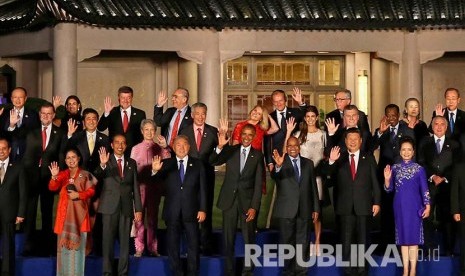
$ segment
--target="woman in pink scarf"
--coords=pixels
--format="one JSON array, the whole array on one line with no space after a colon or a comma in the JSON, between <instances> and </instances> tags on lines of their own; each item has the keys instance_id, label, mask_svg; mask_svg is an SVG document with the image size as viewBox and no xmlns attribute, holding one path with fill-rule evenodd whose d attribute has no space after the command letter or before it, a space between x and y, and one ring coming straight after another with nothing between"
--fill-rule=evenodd
<instances>
[{"instance_id":1,"label":"woman in pink scarf","mask_svg":"<svg viewBox=\"0 0 465 276\"><path fill-rule=\"evenodd\" d=\"M135 246L136 252L134 256L138 258L142 256L145 248L144 239L145 232L147 232L147 248L150 255L159 256L157 245L156 231L158 224L158 214L163 185L159 182L153 183L151 172L152 160L154 156L161 156L163 159L170 158L170 152L164 137L159 135L157 138L158 144L154 142L155 136L156 126L154 121L150 119L146 119L141 122L141 130L144 140L132 148L130 157L135 160L137 164L138 176L142 204L145 209L146 214L147 230L143 221L138 222L134 222L132 233L135 237Z\"/></svg>"}]
</instances>

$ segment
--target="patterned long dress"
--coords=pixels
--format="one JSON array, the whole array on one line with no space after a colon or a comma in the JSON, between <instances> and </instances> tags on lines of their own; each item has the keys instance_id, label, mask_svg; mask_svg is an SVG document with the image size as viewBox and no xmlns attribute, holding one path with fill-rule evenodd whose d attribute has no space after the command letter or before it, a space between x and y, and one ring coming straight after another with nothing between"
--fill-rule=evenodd
<instances>
[{"instance_id":1,"label":"patterned long dress","mask_svg":"<svg viewBox=\"0 0 465 276\"><path fill-rule=\"evenodd\" d=\"M395 193L393 207L394 207L395 229L396 230L395 237L397 245L419 245L424 243L424 238L422 220L422 213L426 205L430 204L430 198L427 181L426 173L423 167L414 162L402 162L392 166L392 173L390 185L388 189L385 188L388 193L395 189Z\"/></svg>"}]
</instances>

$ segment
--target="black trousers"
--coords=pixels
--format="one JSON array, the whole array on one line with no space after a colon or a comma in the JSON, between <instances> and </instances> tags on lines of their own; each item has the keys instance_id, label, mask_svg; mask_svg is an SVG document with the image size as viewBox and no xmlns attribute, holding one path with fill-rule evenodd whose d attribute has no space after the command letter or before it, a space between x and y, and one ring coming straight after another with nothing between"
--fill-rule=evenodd
<instances>
[{"instance_id":1,"label":"black trousers","mask_svg":"<svg viewBox=\"0 0 465 276\"><path fill-rule=\"evenodd\" d=\"M119 209L113 214L102 214L103 232L102 239L103 271L103 275L115 275L113 272L112 266L114 259L114 242L118 236L120 246L120 253L118 265L118 271L117 275L128 275L129 257L129 249L130 231L132 220L132 218L124 215Z\"/></svg>"},{"instance_id":2,"label":"black trousers","mask_svg":"<svg viewBox=\"0 0 465 276\"><path fill-rule=\"evenodd\" d=\"M310 219L297 217L292 219L280 218L279 221L280 244L288 244L296 246L296 254L299 254L306 263L309 259L310 237L310 233L312 222ZM296 256L290 260L286 260L284 263L283 275L307 275L308 268L299 266L296 261ZM298 246L302 249L298 252Z\"/></svg>"},{"instance_id":3,"label":"black trousers","mask_svg":"<svg viewBox=\"0 0 465 276\"><path fill-rule=\"evenodd\" d=\"M185 232L188 245L187 252L187 275L198 275L199 271L199 227L198 222L193 221L189 222L182 221L182 217L177 220L166 221L167 229L167 236L168 256L170 268L174 275L179 276L184 275L182 265L179 254L180 250L180 244L183 231Z\"/></svg>"},{"instance_id":4,"label":"black trousers","mask_svg":"<svg viewBox=\"0 0 465 276\"><path fill-rule=\"evenodd\" d=\"M15 227L16 229L15 221L7 221L2 218L1 225L1 230L2 252L2 264L1 275L15 275Z\"/></svg>"},{"instance_id":5,"label":"black trousers","mask_svg":"<svg viewBox=\"0 0 465 276\"><path fill-rule=\"evenodd\" d=\"M206 174L207 189L206 190L207 194L206 199L207 206L206 213L206 218L201 224L200 232L201 234L201 246L205 253L209 253L213 250L212 231L212 219L214 198L215 176L214 167L209 166L205 166Z\"/></svg>"},{"instance_id":6,"label":"black trousers","mask_svg":"<svg viewBox=\"0 0 465 276\"><path fill-rule=\"evenodd\" d=\"M224 243L225 263L225 275L235 275L235 261L234 253L236 233L238 222L241 228L244 241L245 244L255 244L256 235L255 231L256 227L256 223L254 221L246 222L246 217L244 213L242 208L238 205L238 199L236 198L231 208L227 210L223 210L223 239ZM244 266L242 273L244 275L252 274L254 267L252 266L248 267Z\"/></svg>"},{"instance_id":7,"label":"black trousers","mask_svg":"<svg viewBox=\"0 0 465 276\"><path fill-rule=\"evenodd\" d=\"M370 216L365 216L352 214L350 215L341 215L340 217L341 225L340 232L342 244L342 253L343 261L351 261L351 254L356 254L356 252L351 252L351 244L363 245L367 246L368 220ZM362 266L354 267L345 267L344 270L345 275L368 275L368 269L364 261Z\"/></svg>"}]
</instances>

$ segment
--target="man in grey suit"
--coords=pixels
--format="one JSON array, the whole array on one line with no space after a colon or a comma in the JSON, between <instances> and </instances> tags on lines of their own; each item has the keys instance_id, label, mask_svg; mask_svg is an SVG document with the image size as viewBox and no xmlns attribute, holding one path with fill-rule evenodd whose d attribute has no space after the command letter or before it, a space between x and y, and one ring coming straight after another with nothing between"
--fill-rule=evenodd
<instances>
[{"instance_id":1,"label":"man in grey suit","mask_svg":"<svg viewBox=\"0 0 465 276\"><path fill-rule=\"evenodd\" d=\"M120 245L120 255L118 267L118 275L128 275L129 243L130 229L133 218L137 221L141 221L142 217L142 207L140 193L137 178L137 174L136 163L133 159L125 157L124 153L127 147L125 136L118 134L113 137L111 145L114 154L110 155L103 146L99 149L100 165L95 171L95 175L103 180L103 185L98 212L102 214L103 228L103 238L102 242L103 260L103 275L114 275L112 268L112 264L114 257L114 242L118 234Z\"/></svg>"},{"instance_id":2,"label":"man in grey suit","mask_svg":"<svg viewBox=\"0 0 465 276\"><path fill-rule=\"evenodd\" d=\"M235 275L234 270L234 252L236 231L238 220L240 224L245 244L255 244L255 222L257 211L260 207L262 191L261 193L263 162L263 154L251 147L251 143L256 133L255 126L248 124L243 127L241 134L241 144L230 146L228 144L229 139L226 139L226 133L222 130L218 136L218 147L212 154L210 160L213 165L220 165L226 163L226 170L223 184L217 202L217 207L222 210L223 216L223 230L224 246L226 258L225 269L225 275ZM253 266L248 267L244 266L242 274L249 275L253 275ZM220 129L227 129L227 122L225 127Z\"/></svg>"},{"instance_id":3,"label":"man in grey suit","mask_svg":"<svg viewBox=\"0 0 465 276\"><path fill-rule=\"evenodd\" d=\"M299 254L306 263L309 257L309 246L310 242L311 220L317 221L320 210L318 191L316 181L316 175L313 162L306 158L300 156L300 145L297 137L291 137L287 140L286 149L287 154L279 155L277 150L273 150L273 155L276 165L272 173L272 177L276 180L277 194L275 203L273 216L277 218L279 222L280 244L289 244L302 247L296 249L296 254ZM283 275L307 275L308 267L302 267L297 264L295 255L292 260L286 260L284 264Z\"/></svg>"}]
</instances>

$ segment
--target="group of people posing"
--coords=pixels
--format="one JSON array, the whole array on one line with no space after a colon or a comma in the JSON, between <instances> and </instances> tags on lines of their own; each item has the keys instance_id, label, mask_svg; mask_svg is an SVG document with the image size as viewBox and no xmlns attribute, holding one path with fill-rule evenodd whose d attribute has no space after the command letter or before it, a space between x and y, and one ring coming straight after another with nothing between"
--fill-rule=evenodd
<instances>
[{"instance_id":1,"label":"group of people posing","mask_svg":"<svg viewBox=\"0 0 465 276\"><path fill-rule=\"evenodd\" d=\"M130 236L134 237L135 257L146 255L159 256L156 232L160 199L164 196L163 218L167 227L166 243L170 268L174 275L185 274L179 255L181 238L185 233L187 240L187 275L199 274L199 252L208 255L213 252L212 229L212 211L214 202L215 166L226 164L224 179L216 204L222 212L222 228L226 275L235 275L234 245L238 224L246 244L254 244L262 193L266 192L265 176L267 169L276 184L272 210L273 224L279 231L281 244L294 244L304 258L320 254L322 208L330 203L328 188L333 187L333 203L345 262L352 259L351 244L368 244L367 236L371 217L381 214L383 244L395 243L401 247L405 275L415 275L418 246L423 244L427 252L438 247L434 234L437 229L443 233L445 247L440 250L445 255L453 254L455 221L462 225L461 215L465 211L465 166L460 163L465 143L465 112L459 109L460 95L458 89L448 88L444 93L446 105L438 104L429 127L420 118L420 102L414 98L407 99L402 115L396 104L388 104L377 129L371 134L366 115L351 103L351 91L339 90L333 95L336 109L326 115L324 129L319 125L320 117L318 108L304 103L300 89L294 87L292 97L299 107L287 107L288 99L284 90L275 90L271 95L274 111L270 112L258 105L251 110L247 119L237 124L229 134L229 121L220 119L218 128L206 123L207 106L202 103L188 104L189 91L180 87L171 94L172 107L163 110L169 98L165 92L159 92L152 119L147 119L144 111L132 106L133 89L124 85L118 91L118 106L114 106L110 97L104 99L104 113L100 117L96 109L82 107L78 96L69 96L65 102L66 115L62 119L55 118L55 110L62 104L59 97L43 104L38 113L25 107L28 92L20 86L11 92L12 107L0 109L0 191L2 247L2 275L15 275L14 238L16 224L20 224L25 233L24 256L53 255L57 252L57 275L84 275L85 255L92 251L103 256L103 275L113 275L114 241L119 239L120 249L117 275L128 275ZM294 260L285 260L284 274L306 273L307 269ZM345 274L366 274L368 270L365 265L345 268ZM36 235L36 216L40 204L42 227L39 240ZM55 224L52 223L54 199L57 192L58 196ZM314 246L310 248L310 234L313 223L315 231ZM254 266L243 266L242 274L252 274ZM465 254L461 254L461 268L465 274ZM56 247L52 246L53 232L57 235ZM380 157L376 160L373 154L378 148ZM465 238L465 225L459 229Z\"/></svg>"}]
</instances>

